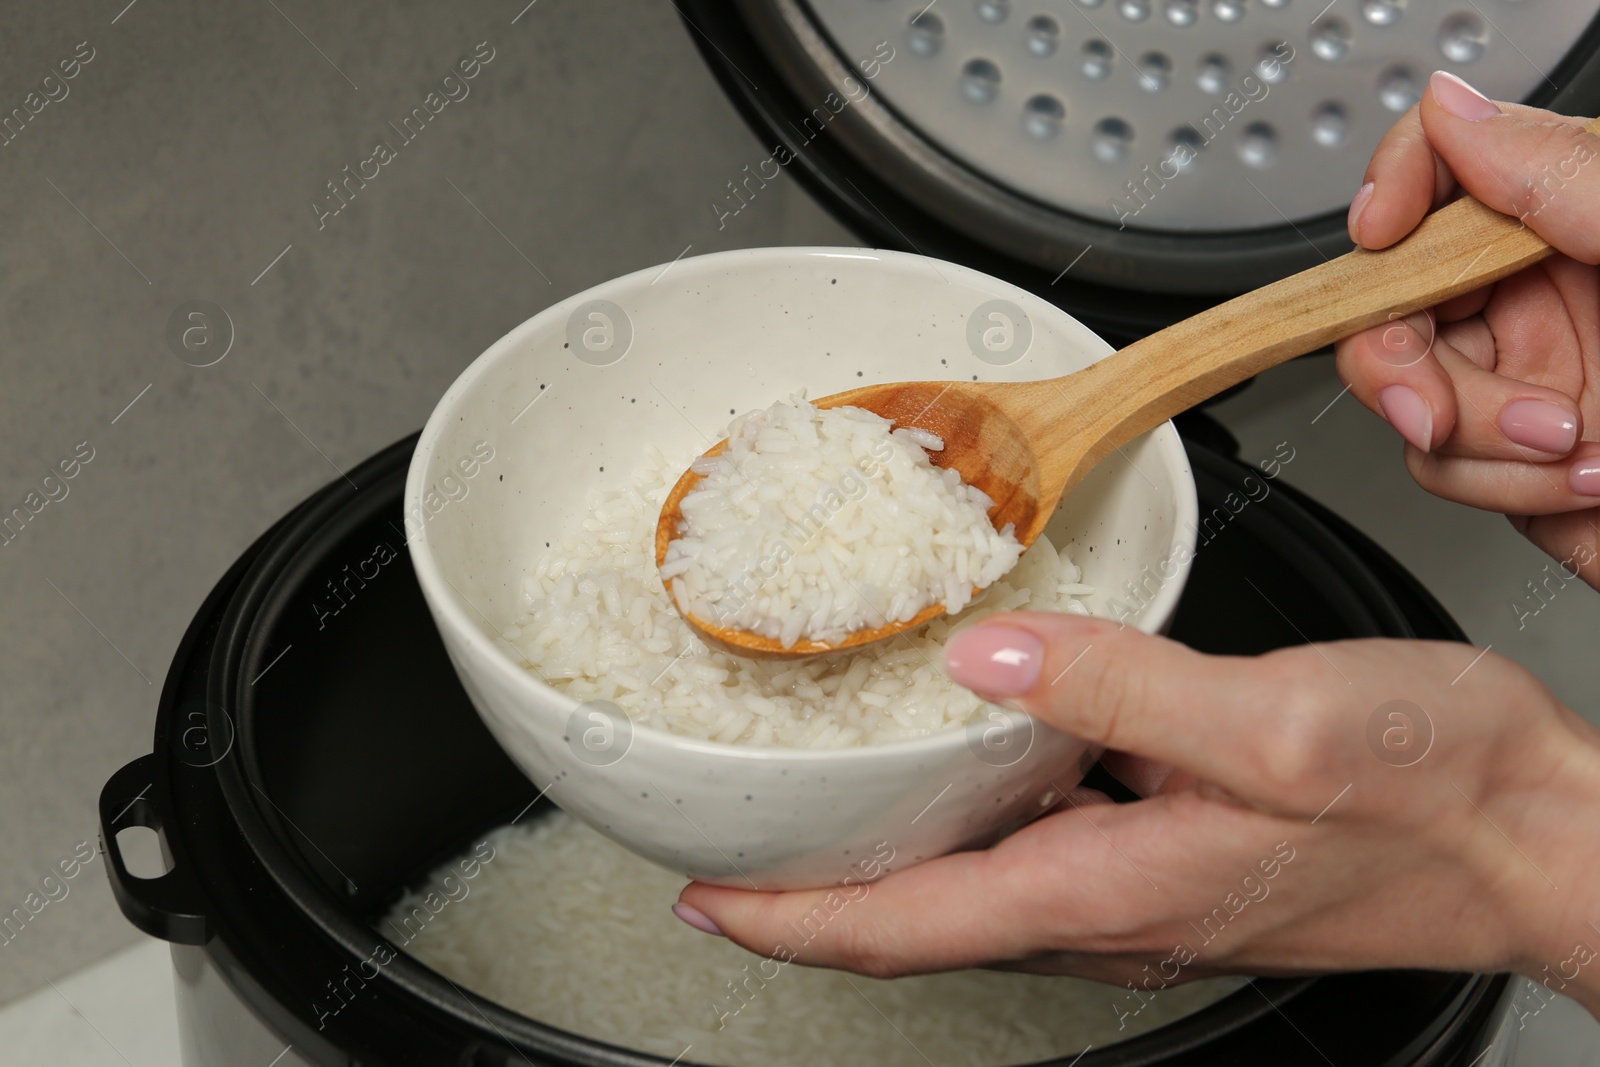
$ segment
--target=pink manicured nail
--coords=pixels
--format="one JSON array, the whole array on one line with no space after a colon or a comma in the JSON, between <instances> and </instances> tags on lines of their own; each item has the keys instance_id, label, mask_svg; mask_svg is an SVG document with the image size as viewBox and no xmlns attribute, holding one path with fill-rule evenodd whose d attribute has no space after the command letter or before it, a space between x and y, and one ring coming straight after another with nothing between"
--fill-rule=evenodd
<instances>
[{"instance_id":1,"label":"pink manicured nail","mask_svg":"<svg viewBox=\"0 0 1600 1067\"><path fill-rule=\"evenodd\" d=\"M1371 199L1375 190L1375 183L1370 181L1362 185L1353 199L1349 211L1347 225L1350 237L1359 244L1359 224L1360 216Z\"/></svg>"},{"instance_id":2,"label":"pink manicured nail","mask_svg":"<svg viewBox=\"0 0 1600 1067\"><path fill-rule=\"evenodd\" d=\"M1481 121L1501 113L1497 105L1484 96L1462 79L1445 71L1436 71L1430 77L1430 90L1436 102L1446 111L1467 121Z\"/></svg>"},{"instance_id":3,"label":"pink manicured nail","mask_svg":"<svg viewBox=\"0 0 1600 1067\"><path fill-rule=\"evenodd\" d=\"M1569 475L1569 483L1572 490L1580 495L1600 497L1600 459L1591 458L1574 465Z\"/></svg>"},{"instance_id":4,"label":"pink manicured nail","mask_svg":"<svg viewBox=\"0 0 1600 1067\"><path fill-rule=\"evenodd\" d=\"M1417 392L1404 385L1391 385L1380 392L1378 399L1383 417L1412 445L1425 452L1431 450L1432 413L1426 402Z\"/></svg>"},{"instance_id":5,"label":"pink manicured nail","mask_svg":"<svg viewBox=\"0 0 1600 1067\"><path fill-rule=\"evenodd\" d=\"M1565 454L1575 446L1578 433L1576 419L1567 410L1556 404L1536 399L1522 399L1509 404L1500 412L1499 427L1509 440L1525 447L1558 454Z\"/></svg>"},{"instance_id":6,"label":"pink manicured nail","mask_svg":"<svg viewBox=\"0 0 1600 1067\"><path fill-rule=\"evenodd\" d=\"M1039 638L1024 630L999 625L977 627L960 632L947 644L944 658L947 673L952 680L984 697L997 698L1021 696L1032 689L1041 672L1044 650Z\"/></svg>"},{"instance_id":7,"label":"pink manicured nail","mask_svg":"<svg viewBox=\"0 0 1600 1067\"><path fill-rule=\"evenodd\" d=\"M707 915L692 906L680 902L672 905L671 909L678 918L695 929L714 936L725 936L717 925Z\"/></svg>"}]
</instances>

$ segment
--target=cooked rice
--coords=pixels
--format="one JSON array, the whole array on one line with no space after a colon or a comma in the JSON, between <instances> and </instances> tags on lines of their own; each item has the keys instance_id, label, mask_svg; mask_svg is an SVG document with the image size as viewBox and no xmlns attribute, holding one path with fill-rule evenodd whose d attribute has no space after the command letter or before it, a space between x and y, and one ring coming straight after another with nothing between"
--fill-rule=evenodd
<instances>
[{"instance_id":1,"label":"cooked rice","mask_svg":"<svg viewBox=\"0 0 1600 1067\"><path fill-rule=\"evenodd\" d=\"M523 581L522 613L502 635L543 681L579 701L609 700L625 711L633 722L696 738L749 745L824 748L891 742L922 737L984 717L989 705L947 678L940 665L943 646L953 632L995 612L1022 609L1088 612L1078 598L1091 592L1068 554L1041 536L1014 567L957 616L943 616L901 640L795 660L754 660L709 648L695 637L667 596L654 560L655 527L663 499L684 467L652 448L631 489L593 493L579 533L542 554Z\"/></svg>"},{"instance_id":2,"label":"cooked rice","mask_svg":"<svg viewBox=\"0 0 1600 1067\"><path fill-rule=\"evenodd\" d=\"M443 907L407 944L396 932L423 900L421 892L401 901L377 929L422 962L491 1001L562 1030L665 1057L732 1067L828 1067L849 1062L890 1067L948 1067L1017 1064L1078 1054L1144 1032L1212 1003L1241 984L1238 979L1216 979L1144 993L1144 1004L1127 989L1074 979L975 970L884 981L763 961L728 941L691 930L669 912L683 879L644 860L559 811L521 827L506 827L488 837L495 851L464 897ZM446 866L428 884L456 870Z\"/></svg>"},{"instance_id":3,"label":"cooked rice","mask_svg":"<svg viewBox=\"0 0 1600 1067\"><path fill-rule=\"evenodd\" d=\"M891 421L858 407L820 409L797 396L734 420L723 452L690 465L702 477L681 501L681 535L669 544L661 572L681 610L692 617L772 638L788 649L802 639L835 646L851 633L909 619L938 602L952 615L1014 566L1023 550L1009 527L997 532L986 516L994 502L953 470L934 467L927 453L944 449L939 436L917 428L892 429Z\"/></svg>"}]
</instances>

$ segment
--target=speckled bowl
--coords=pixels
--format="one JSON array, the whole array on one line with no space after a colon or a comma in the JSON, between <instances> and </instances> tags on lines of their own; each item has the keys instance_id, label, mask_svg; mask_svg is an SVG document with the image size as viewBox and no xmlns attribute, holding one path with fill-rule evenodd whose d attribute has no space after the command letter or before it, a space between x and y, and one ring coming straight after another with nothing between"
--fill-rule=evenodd
<instances>
[{"instance_id":1,"label":"speckled bowl","mask_svg":"<svg viewBox=\"0 0 1600 1067\"><path fill-rule=\"evenodd\" d=\"M1021 289L960 266L911 255L857 249L777 248L724 252L641 271L571 297L522 323L473 362L443 396L423 432L410 468L405 494L407 535L421 588L466 690L499 743L557 804L657 864L708 882L773 889L839 884L994 839L1027 820L1076 783L1097 754L1083 743L1013 714L916 741L825 751L731 746L608 721L535 678L498 634L517 614L521 578L543 544L575 531L591 487L627 485L649 442L686 461L720 436L732 410L749 411L802 387L815 397L871 382L922 379L1028 380L1070 372L1111 353L1108 345L1065 313ZM1055 543L1074 542L1097 615L1135 608L1127 621L1153 633L1168 625L1185 579L1197 502L1192 477L1176 431L1166 424L1132 443L1097 468L1067 500L1048 531Z\"/></svg>"}]
</instances>

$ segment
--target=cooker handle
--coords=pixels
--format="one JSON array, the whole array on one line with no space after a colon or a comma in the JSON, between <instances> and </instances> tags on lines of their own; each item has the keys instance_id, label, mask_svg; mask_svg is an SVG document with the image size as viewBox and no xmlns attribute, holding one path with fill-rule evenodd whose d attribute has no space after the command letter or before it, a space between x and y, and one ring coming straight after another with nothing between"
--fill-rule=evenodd
<instances>
[{"instance_id":1,"label":"cooker handle","mask_svg":"<svg viewBox=\"0 0 1600 1067\"><path fill-rule=\"evenodd\" d=\"M165 783L158 780L159 763L154 753L135 759L112 775L102 790L99 801L100 841L113 894L124 915L135 927L148 934L175 943L199 946L205 944L211 934L202 906L204 896L188 870L174 867L160 877L144 879L130 874L117 842L118 831L133 826L147 827L162 835L162 854L172 863L164 835Z\"/></svg>"}]
</instances>

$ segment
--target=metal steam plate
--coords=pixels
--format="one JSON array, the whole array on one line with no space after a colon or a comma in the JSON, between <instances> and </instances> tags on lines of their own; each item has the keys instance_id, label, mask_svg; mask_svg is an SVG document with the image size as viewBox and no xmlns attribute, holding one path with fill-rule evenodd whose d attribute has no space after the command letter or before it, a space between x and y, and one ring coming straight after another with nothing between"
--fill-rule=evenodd
<instances>
[{"instance_id":1,"label":"metal steam plate","mask_svg":"<svg viewBox=\"0 0 1600 1067\"><path fill-rule=\"evenodd\" d=\"M845 57L870 58L885 40L896 50L865 88L946 152L993 181L1055 208L1115 225L1154 231L1221 232L1273 227L1325 214L1348 205L1380 136L1419 98L1432 69L1450 69L1495 99L1520 100L1537 91L1600 10L1598 0L1036 0L812 0L810 9Z\"/></svg>"}]
</instances>

